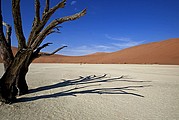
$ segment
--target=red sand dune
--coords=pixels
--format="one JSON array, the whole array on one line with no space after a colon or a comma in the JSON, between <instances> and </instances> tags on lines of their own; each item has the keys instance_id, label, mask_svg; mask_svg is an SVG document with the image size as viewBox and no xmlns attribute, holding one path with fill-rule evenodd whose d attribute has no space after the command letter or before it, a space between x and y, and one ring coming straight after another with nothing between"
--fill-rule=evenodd
<instances>
[{"instance_id":1,"label":"red sand dune","mask_svg":"<svg viewBox=\"0 0 179 120\"><path fill-rule=\"evenodd\" d=\"M121 50L116 52L108 53L97 53L89 55L83 56L71 56L55 55L48 57L42 57L35 60L34 62L41 63L80 63L99 64L174 64L179 65L179 38L175 38L175 39L164 40L164 41L150 43L132 47Z\"/></svg>"}]
</instances>

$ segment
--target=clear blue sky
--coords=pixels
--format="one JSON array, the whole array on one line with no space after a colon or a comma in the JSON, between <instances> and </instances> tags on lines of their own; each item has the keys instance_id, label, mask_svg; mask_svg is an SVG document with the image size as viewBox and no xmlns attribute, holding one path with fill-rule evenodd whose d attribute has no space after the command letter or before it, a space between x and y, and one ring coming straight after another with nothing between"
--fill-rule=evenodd
<instances>
[{"instance_id":1,"label":"clear blue sky","mask_svg":"<svg viewBox=\"0 0 179 120\"><path fill-rule=\"evenodd\" d=\"M60 9L53 17L53 19L76 13L85 8L87 8L87 14L83 17L75 21L69 22L62 24L63 28L61 28L61 34L53 34L46 38L44 42L53 42L54 44L44 50L50 52L62 45L66 45L69 47L59 52L59 54L70 55L81 55L88 54L96 52L111 52L115 51L136 45L163 40L171 38L179 38L179 0L68 0L65 9ZM34 0L21 0L21 4L24 32L27 39L31 28L34 14ZM2 0L2 11L4 20L12 25L11 4L11 0ZM14 46L17 46L17 42L14 31L12 37L13 41L12 42ZM61 0L51 0L51 7ZM45 0L41 0L41 6L43 11Z\"/></svg>"}]
</instances>

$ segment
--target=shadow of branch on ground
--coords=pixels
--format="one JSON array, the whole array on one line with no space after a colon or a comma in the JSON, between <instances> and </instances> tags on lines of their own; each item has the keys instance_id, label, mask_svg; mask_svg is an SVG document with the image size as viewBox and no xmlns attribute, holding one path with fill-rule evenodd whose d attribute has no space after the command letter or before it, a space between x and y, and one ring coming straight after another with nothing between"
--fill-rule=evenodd
<instances>
[{"instance_id":1,"label":"shadow of branch on ground","mask_svg":"<svg viewBox=\"0 0 179 120\"><path fill-rule=\"evenodd\" d=\"M136 91L137 88L149 87L152 85L139 85L120 87L116 87L102 88L99 86L103 83L114 82L118 81L129 82L139 83L150 82L152 81L148 81L130 80L128 79L123 76L111 78L107 77L107 74L105 74L101 76L92 75L84 77L82 76L78 76L80 77L76 79L66 80L63 79L63 82L60 82L56 84L45 86L44 86L29 90L29 94L32 93L43 91L50 90L57 88L69 86L74 86L73 88L63 91L51 94L35 96L33 97L24 97L17 99L16 103L17 102L25 102L39 100L39 99L54 98L62 96L75 96L78 94L126 94L140 97L144 97L144 96L130 91ZM94 88L95 85L96 86L99 88ZM83 86L77 87L77 86L81 85ZM93 88L91 88L92 86Z\"/></svg>"}]
</instances>

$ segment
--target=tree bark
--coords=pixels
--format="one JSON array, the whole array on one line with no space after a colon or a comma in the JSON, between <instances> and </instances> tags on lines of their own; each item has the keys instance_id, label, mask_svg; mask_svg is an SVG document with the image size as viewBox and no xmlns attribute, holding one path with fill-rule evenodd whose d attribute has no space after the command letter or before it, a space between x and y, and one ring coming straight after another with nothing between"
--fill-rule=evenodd
<instances>
[{"instance_id":1,"label":"tree bark","mask_svg":"<svg viewBox=\"0 0 179 120\"><path fill-rule=\"evenodd\" d=\"M26 80L26 75L28 71L28 67L30 66L22 66L22 67L17 78L16 79L16 87L18 91L17 95L23 95L28 93L28 86Z\"/></svg>"},{"instance_id":2,"label":"tree bark","mask_svg":"<svg viewBox=\"0 0 179 120\"><path fill-rule=\"evenodd\" d=\"M5 71L4 75L0 78L0 101L7 103L11 103L12 102L16 99L16 95L18 94L20 95L25 94L28 92L28 88L25 77L28 71L29 66L32 62L35 59L42 56L49 56L54 54L60 50L66 47L67 46L63 46L60 48L51 53L41 53L40 51L51 43L47 43L39 47L42 43L45 38L52 33L57 32L58 34L59 30L59 25L65 22L75 20L85 15L86 13L86 9L85 9L80 12L79 13L52 20L52 22L49 21L51 17L58 9L63 8L65 7L66 1L67 0L63 0L56 5L54 7L50 8L50 0L46 0L46 5L45 7L42 16L40 13L40 0L35 0L35 14L32 29L29 36L27 42L23 32L23 31L21 15L20 6L20 0L12 0L12 12L14 24L16 35L18 42L18 51L16 55L14 56L12 52L11 45L11 27L9 24L3 23L3 21L1 11L1 0L0 1L0 57L2 58L4 65ZM6 28L6 38L3 31L3 30L3 24Z\"/></svg>"},{"instance_id":3,"label":"tree bark","mask_svg":"<svg viewBox=\"0 0 179 120\"><path fill-rule=\"evenodd\" d=\"M19 94L27 93L28 89L25 79L25 76L28 70L28 65L30 65L25 63L29 63L30 59L31 54L32 56L33 51L29 49L25 49L27 50L21 50L16 54L15 58L5 72L0 81L0 101L7 103L10 103L16 99L16 95L17 95L19 89ZM27 64L27 69L26 67ZM18 86L18 90L17 88Z\"/></svg>"}]
</instances>

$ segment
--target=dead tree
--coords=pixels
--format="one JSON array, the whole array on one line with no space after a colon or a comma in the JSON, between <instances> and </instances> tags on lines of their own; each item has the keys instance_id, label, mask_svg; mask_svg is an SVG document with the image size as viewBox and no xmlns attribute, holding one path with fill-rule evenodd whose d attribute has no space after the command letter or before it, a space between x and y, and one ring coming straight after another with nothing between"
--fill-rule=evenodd
<instances>
[{"instance_id":1,"label":"dead tree","mask_svg":"<svg viewBox=\"0 0 179 120\"><path fill-rule=\"evenodd\" d=\"M42 56L47 56L55 54L57 52L67 46L63 46L51 53L42 53L41 50L46 47L52 43L48 43L41 45L41 44L46 37L47 36L55 32L58 32L59 28L59 25L65 22L75 20L85 15L86 13L86 9L85 9L80 12L73 15L63 17L52 20L49 24L49 21L51 17L58 9L66 7L65 6L66 0L61 0L58 4L51 8L50 7L50 0L46 0L45 8L44 9L43 13L40 13L40 0L35 0L35 13L34 20L32 24L32 28L29 36L27 40L25 37L23 31L21 14L20 7L20 0L12 0L12 11L15 31L18 42L18 50L16 54L17 55L13 55L11 47L11 26L3 21L3 18L1 12L1 0L0 1L0 55L2 59L3 60L5 73L3 75L0 80L0 101L7 103L12 102L16 99L16 95L19 93L20 95L25 94L28 92L28 85L27 85L25 77L28 71L28 68L30 64L31 64L33 60ZM3 31L3 26L5 26L7 31Z\"/></svg>"}]
</instances>

